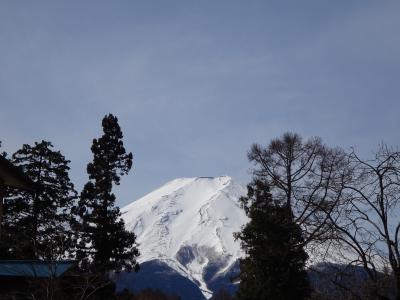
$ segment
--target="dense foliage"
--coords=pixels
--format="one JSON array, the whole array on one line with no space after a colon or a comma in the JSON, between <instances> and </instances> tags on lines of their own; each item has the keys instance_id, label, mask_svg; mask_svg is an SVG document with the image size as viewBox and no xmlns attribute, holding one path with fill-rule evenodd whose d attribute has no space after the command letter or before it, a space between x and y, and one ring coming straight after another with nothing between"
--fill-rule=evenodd
<instances>
[{"instance_id":1,"label":"dense foliage","mask_svg":"<svg viewBox=\"0 0 400 300\"><path fill-rule=\"evenodd\" d=\"M9 189L4 202L4 210L2 248L2 256L6 258L29 259L44 259L51 260L71 258L74 253L76 238L72 228L76 218L71 212L76 200L76 193L68 174L69 170L69 161L58 151L54 150L52 144L46 141L40 141L30 145L26 144L19 150L12 155L12 163L22 168L33 181L40 183L40 188L36 192L13 189Z\"/></svg>"},{"instance_id":2,"label":"dense foliage","mask_svg":"<svg viewBox=\"0 0 400 300\"><path fill-rule=\"evenodd\" d=\"M91 149L93 154L93 161L87 165L89 180L84 187L79 200L77 211L80 217L80 222L78 228L80 240L77 258L81 260L83 268L102 272L138 269L136 258L139 254L135 242L135 234L126 230L119 208L115 204L115 196L112 192L113 184L118 185L120 181L120 176L128 173L132 166L132 153L127 153L122 142L123 135L116 117L110 114L104 117L102 121L103 135L98 139L94 139Z\"/></svg>"},{"instance_id":3,"label":"dense foliage","mask_svg":"<svg viewBox=\"0 0 400 300\"><path fill-rule=\"evenodd\" d=\"M291 211L286 204L281 204L273 201L268 184L256 178L248 187L247 197L241 197L242 206L250 220L235 237L241 241L242 247L246 255L240 262L240 285L238 295L240 300L293 299L306 299L310 292L309 284L307 280L307 274L305 270L305 263L308 257L302 246L303 241L301 229L293 220Z\"/></svg>"}]
</instances>

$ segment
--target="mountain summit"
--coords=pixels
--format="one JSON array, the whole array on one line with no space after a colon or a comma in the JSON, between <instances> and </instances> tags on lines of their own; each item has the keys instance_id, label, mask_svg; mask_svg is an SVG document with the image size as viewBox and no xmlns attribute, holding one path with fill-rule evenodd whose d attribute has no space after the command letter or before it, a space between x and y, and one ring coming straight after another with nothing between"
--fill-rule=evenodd
<instances>
[{"instance_id":1,"label":"mountain summit","mask_svg":"<svg viewBox=\"0 0 400 300\"><path fill-rule=\"evenodd\" d=\"M227 176L207 177L181 178L173 180L152 192L124 207L121 210L127 229L136 233L141 255L139 259L141 263L156 261L167 265L182 276L197 284L207 299L214 292L221 287L221 282L229 283L227 277L237 266L238 258L242 255L239 242L234 241L233 233L238 231L248 220L238 201L240 197L246 193L246 189Z\"/></svg>"}]
</instances>

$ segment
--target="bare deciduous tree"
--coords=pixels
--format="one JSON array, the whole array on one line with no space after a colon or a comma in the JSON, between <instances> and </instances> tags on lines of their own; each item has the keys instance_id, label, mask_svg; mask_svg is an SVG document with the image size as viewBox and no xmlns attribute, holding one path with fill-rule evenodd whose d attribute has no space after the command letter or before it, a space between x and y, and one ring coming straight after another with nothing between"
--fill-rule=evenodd
<instances>
[{"instance_id":1,"label":"bare deciduous tree","mask_svg":"<svg viewBox=\"0 0 400 300\"><path fill-rule=\"evenodd\" d=\"M305 244L320 240L326 240L330 225L330 215L341 198L341 184L345 166L345 152L338 148L330 148L324 145L319 138L311 138L305 142L298 134L285 133L282 137L272 140L266 148L255 143L248 154L249 160L254 163L253 175L267 182L270 186L275 199L286 203L290 209L294 219L302 228L304 232Z\"/></svg>"},{"instance_id":2,"label":"bare deciduous tree","mask_svg":"<svg viewBox=\"0 0 400 300\"><path fill-rule=\"evenodd\" d=\"M342 183L342 200L336 208L335 216L329 215L331 223L335 226L336 234L332 242L341 255L347 259L348 264L362 266L367 274L376 297L386 297L382 291L379 281L382 277L382 272L385 268L389 269L397 291L396 299L400 299L400 254L399 250L400 228L400 151L381 145L372 160L363 160L353 150L348 157L348 164L351 176L347 177Z\"/></svg>"},{"instance_id":3,"label":"bare deciduous tree","mask_svg":"<svg viewBox=\"0 0 400 300\"><path fill-rule=\"evenodd\" d=\"M248 155L250 161L254 163L253 175L268 182L275 199L285 203L290 207L294 220L303 228L305 241L311 250L316 249L310 246L323 243L331 262L337 259L349 266L362 266L369 280L365 284L372 298L387 299L390 295L387 274L391 276L397 291L395 300L400 298L400 151L381 145L372 160L363 160L353 151L347 154L339 148L330 148L324 145L318 137L304 141L298 134L285 133L282 137L272 140L268 146L253 145Z\"/></svg>"}]
</instances>

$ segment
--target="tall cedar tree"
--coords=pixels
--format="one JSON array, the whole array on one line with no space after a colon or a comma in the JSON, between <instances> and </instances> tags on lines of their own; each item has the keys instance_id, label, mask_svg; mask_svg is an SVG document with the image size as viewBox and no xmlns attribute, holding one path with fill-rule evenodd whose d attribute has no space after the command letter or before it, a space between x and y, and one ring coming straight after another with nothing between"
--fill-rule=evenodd
<instances>
[{"instance_id":1,"label":"tall cedar tree","mask_svg":"<svg viewBox=\"0 0 400 300\"><path fill-rule=\"evenodd\" d=\"M250 220L243 228L241 232L235 234L235 238L240 240L246 255L240 262L240 284L238 294L239 300L305 299L310 295L310 289L304 265L308 257L302 246L303 239L300 227L293 220L290 208L285 204L280 204L272 199L268 184L256 178L248 187L247 197L241 197L241 204Z\"/></svg>"},{"instance_id":2,"label":"tall cedar tree","mask_svg":"<svg viewBox=\"0 0 400 300\"><path fill-rule=\"evenodd\" d=\"M35 142L33 146L24 144L21 149L12 155L12 163L22 168L27 175L34 181L40 183L40 189L34 193L15 189L9 189L4 204L4 211L3 230L7 253L2 252L3 257L22 259L42 259L53 260L69 258L73 257L76 241L75 235L72 229L72 224L76 221L70 209L75 205L77 194L68 174L70 161L66 159L60 152L53 149L53 145L47 141Z\"/></svg>"},{"instance_id":3,"label":"tall cedar tree","mask_svg":"<svg viewBox=\"0 0 400 300\"><path fill-rule=\"evenodd\" d=\"M123 135L116 117L110 114L102 119L103 135L98 139L94 139L91 149L93 156L93 161L87 165L89 180L84 187L79 200L78 211L81 220L80 225L80 241L78 255L82 268L98 272L116 271L138 269L136 259L139 253L135 243L136 238L135 234L127 231L119 209L115 204L115 195L111 192L113 184L120 185L120 176L128 173L132 166L132 153L126 153L122 140Z\"/></svg>"}]
</instances>

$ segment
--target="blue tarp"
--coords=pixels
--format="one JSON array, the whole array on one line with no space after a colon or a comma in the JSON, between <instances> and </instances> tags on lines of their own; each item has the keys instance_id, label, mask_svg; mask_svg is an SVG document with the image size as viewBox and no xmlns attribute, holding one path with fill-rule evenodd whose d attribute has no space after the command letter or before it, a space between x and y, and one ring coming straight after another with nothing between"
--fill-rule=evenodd
<instances>
[{"instance_id":1,"label":"blue tarp","mask_svg":"<svg viewBox=\"0 0 400 300\"><path fill-rule=\"evenodd\" d=\"M42 278L59 277L75 264L75 261L39 261L31 260L33 261L19 260L0 260L0 276L13 277L38 277Z\"/></svg>"}]
</instances>

